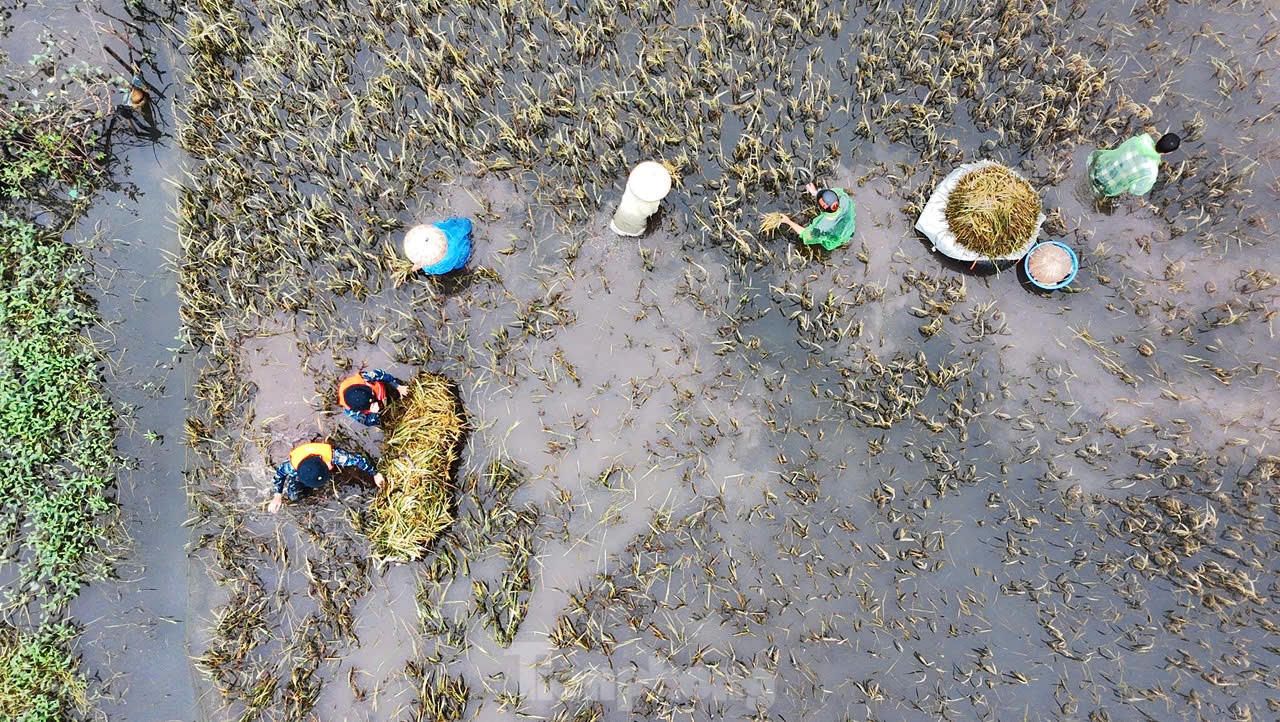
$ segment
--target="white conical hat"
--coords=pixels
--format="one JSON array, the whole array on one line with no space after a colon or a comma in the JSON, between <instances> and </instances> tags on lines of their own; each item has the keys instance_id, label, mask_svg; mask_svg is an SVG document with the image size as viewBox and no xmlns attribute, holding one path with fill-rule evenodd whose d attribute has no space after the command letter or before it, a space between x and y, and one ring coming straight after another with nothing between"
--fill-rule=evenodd
<instances>
[{"instance_id":1,"label":"white conical hat","mask_svg":"<svg viewBox=\"0 0 1280 722\"><path fill-rule=\"evenodd\" d=\"M673 180L666 167L656 161L646 161L637 165L629 175L627 185L628 190L637 197L646 202L659 202L670 192Z\"/></svg>"},{"instance_id":2,"label":"white conical hat","mask_svg":"<svg viewBox=\"0 0 1280 722\"><path fill-rule=\"evenodd\" d=\"M406 234L403 243L403 250L405 255L415 266L420 268L433 265L444 259L448 249L448 241L443 231L433 225L427 224L414 225Z\"/></svg>"}]
</instances>

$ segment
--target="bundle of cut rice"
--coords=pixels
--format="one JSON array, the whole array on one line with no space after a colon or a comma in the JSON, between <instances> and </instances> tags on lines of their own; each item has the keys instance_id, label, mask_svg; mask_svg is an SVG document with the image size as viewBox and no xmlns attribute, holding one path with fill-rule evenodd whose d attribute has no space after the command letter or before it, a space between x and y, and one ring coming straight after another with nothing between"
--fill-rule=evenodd
<instances>
[{"instance_id":1,"label":"bundle of cut rice","mask_svg":"<svg viewBox=\"0 0 1280 722\"><path fill-rule=\"evenodd\" d=\"M988 261L1011 260L1022 257L1034 243L1044 219L1040 197L1027 181L1009 167L985 160L960 166L943 180L930 198L916 225L933 243L936 250L955 259L965 261Z\"/></svg>"},{"instance_id":2,"label":"bundle of cut rice","mask_svg":"<svg viewBox=\"0 0 1280 722\"><path fill-rule=\"evenodd\" d=\"M450 384L443 376L424 373L415 378L393 428L388 430L382 457L378 465L387 482L371 505L369 535L375 560L405 562L421 558L432 540L451 524L454 487L451 478L465 427L457 398Z\"/></svg>"},{"instance_id":3,"label":"bundle of cut rice","mask_svg":"<svg viewBox=\"0 0 1280 722\"><path fill-rule=\"evenodd\" d=\"M767 233L775 230L782 225L785 214L778 212L770 212L762 215L760 228L761 232Z\"/></svg>"},{"instance_id":4,"label":"bundle of cut rice","mask_svg":"<svg viewBox=\"0 0 1280 722\"><path fill-rule=\"evenodd\" d=\"M1010 254L1024 247L1036 231L1041 211L1041 200L1029 183L1004 166L994 164L963 176L949 196L945 212L950 229L961 245L987 258L996 258Z\"/></svg>"}]
</instances>

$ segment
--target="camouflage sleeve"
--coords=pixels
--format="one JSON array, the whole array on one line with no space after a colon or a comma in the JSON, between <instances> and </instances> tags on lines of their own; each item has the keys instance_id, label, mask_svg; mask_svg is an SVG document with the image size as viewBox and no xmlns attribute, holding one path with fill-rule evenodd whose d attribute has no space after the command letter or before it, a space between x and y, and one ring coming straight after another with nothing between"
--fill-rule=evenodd
<instances>
[{"instance_id":1,"label":"camouflage sleeve","mask_svg":"<svg viewBox=\"0 0 1280 722\"><path fill-rule=\"evenodd\" d=\"M344 413L361 424L367 427L377 426L380 422L380 415L376 413L358 411L351 409L343 409Z\"/></svg>"},{"instance_id":2,"label":"camouflage sleeve","mask_svg":"<svg viewBox=\"0 0 1280 722\"><path fill-rule=\"evenodd\" d=\"M375 469L366 458L359 454L350 453L340 449L335 448L333 452L333 462L335 466L348 467L354 467L366 473L371 474L376 473Z\"/></svg>"},{"instance_id":3,"label":"camouflage sleeve","mask_svg":"<svg viewBox=\"0 0 1280 722\"><path fill-rule=\"evenodd\" d=\"M287 461L277 466L274 481L274 492L280 494L284 494L285 483L288 478L296 476L296 472L293 468L291 462Z\"/></svg>"},{"instance_id":4,"label":"camouflage sleeve","mask_svg":"<svg viewBox=\"0 0 1280 722\"><path fill-rule=\"evenodd\" d=\"M371 383L381 382L388 383L398 386L404 384L399 379L381 369L374 369L370 371L366 371L361 373L362 378Z\"/></svg>"}]
</instances>

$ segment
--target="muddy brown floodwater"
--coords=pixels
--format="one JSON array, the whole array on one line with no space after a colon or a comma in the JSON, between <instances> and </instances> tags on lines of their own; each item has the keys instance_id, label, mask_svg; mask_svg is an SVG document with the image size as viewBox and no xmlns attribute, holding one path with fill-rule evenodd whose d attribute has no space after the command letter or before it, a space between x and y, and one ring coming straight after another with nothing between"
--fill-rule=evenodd
<instances>
[{"instance_id":1,"label":"muddy brown floodwater","mask_svg":"<svg viewBox=\"0 0 1280 722\"><path fill-rule=\"evenodd\" d=\"M113 397L125 411L117 449L131 465L119 476L117 497L126 539L117 579L89 586L72 605L73 615L85 626L80 645L86 671L106 680L99 705L111 720L161 721L190 719L194 705L194 671L190 668L187 634L209 604L212 586L188 562L187 497L184 480L186 453L180 441L190 372L190 357L179 353L180 346L173 259L177 249L172 229L173 189L168 179L181 172L179 152L164 144L135 147L121 154L128 167L129 194L107 193L76 229L94 250L93 260L103 282L97 305L106 327L101 337L111 361L108 378Z\"/></svg>"},{"instance_id":2,"label":"muddy brown floodwater","mask_svg":"<svg viewBox=\"0 0 1280 722\"><path fill-rule=\"evenodd\" d=\"M199 64L185 142L198 158L185 192L184 315L201 347L191 441L207 463L196 484L198 557L224 592L192 651L211 685L206 714L284 719L608 720L1263 719L1279 709L1276 601L1280 347L1273 328L1280 290L1268 244L1277 206L1276 21L1268 7L1246 3L1030 4L852 2L838 6L629 3L611 18L603 5L378 5L373 24L351 9L232 1L192 13ZM353 481L273 517L263 512L273 462L315 432L376 455L380 436L331 414L333 383L354 367L441 372L456 381L471 427L458 479L458 519L422 563L377 569L357 528L371 489ZM988 156L1018 168L1044 195L1045 234L1075 248L1082 270L1066 292L1040 293L1016 269L965 268L938 257L911 227L930 189L957 164ZM1095 145L1171 128L1187 138L1149 197L1098 205L1082 182L1085 159ZM755 229L762 211L803 207L801 186L812 176L853 190L859 229L851 247L824 255ZM476 252L467 271L447 280L392 279L390 261L405 225L453 215L476 219ZM645 238L618 239L606 227L628 165L650 155L670 161L683 177Z\"/></svg>"}]
</instances>

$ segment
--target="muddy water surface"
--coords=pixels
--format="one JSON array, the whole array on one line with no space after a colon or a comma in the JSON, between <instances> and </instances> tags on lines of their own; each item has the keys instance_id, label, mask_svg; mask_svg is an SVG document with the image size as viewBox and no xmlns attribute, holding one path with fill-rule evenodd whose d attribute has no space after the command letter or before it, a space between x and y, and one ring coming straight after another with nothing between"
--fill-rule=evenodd
<instances>
[{"instance_id":1,"label":"muddy water surface","mask_svg":"<svg viewBox=\"0 0 1280 722\"><path fill-rule=\"evenodd\" d=\"M1276 209L1273 19L1265 8L1157 4L1043 9L1073 16L1072 51L1104 52L1124 93L1150 106L1152 130L1185 127L1186 142L1149 198L1099 206L1082 191L1079 170L1089 149L1006 145L1003 129L954 128L962 159L993 156L1032 176L1052 216L1045 232L1074 246L1083 266L1069 293L1038 294L1013 267L993 273L945 263L910 230L920 149L855 133L856 103L826 119L843 150L822 180L854 189L860 228L852 247L827 255L796 248L783 236L762 239L772 258L746 260L705 234L709 182L730 175L725 167L692 168L645 239L618 239L607 231L608 207L569 227L556 224L532 173L481 175L447 160L394 209L401 224L465 214L477 219L476 254L467 273L443 281L370 279L370 293L348 293L341 277L315 305L238 325L235 356L246 393L233 440L218 451L226 465L200 484L197 574L187 577L184 455L176 446L186 385L170 265L176 153L167 142L127 154L140 196L110 198L83 227L100 229L104 315L116 322L114 383L123 402L139 405L122 449L141 464L121 482L121 505L136 542L119 584L96 585L77 602L87 666L112 677L104 709L120 719L229 719L260 693L263 719L399 719L415 715L434 693L419 671L467 684L466 718L757 719L1255 719L1275 709L1275 489L1279 349L1273 329L1278 290L1265 240ZM376 456L381 437L332 412L336 379L361 367L443 372L456 381L472 427L459 477L459 521L427 563L376 570L352 521L371 497L368 484L352 478L274 517L264 512L272 468L295 443L319 436ZM517 536L471 511L496 506L479 478L498 459L519 467L522 483L495 518L536 519L526 617L505 648L486 624L478 581L494 586L513 572L502 548ZM810 49L820 77L836 78L852 43L845 37ZM728 113L715 131L726 148L758 129L757 120ZM746 216L805 203L799 191L753 202ZM447 550L462 550L458 569L444 574L434 565ZM846 22L854 33L871 10L859 4ZM185 640L204 671L192 686ZM689 4L673 20L692 24L704 8ZM367 245L394 254L395 233Z\"/></svg>"},{"instance_id":2,"label":"muddy water surface","mask_svg":"<svg viewBox=\"0 0 1280 722\"><path fill-rule=\"evenodd\" d=\"M111 394L125 411L118 450L132 465L120 475L117 497L128 542L118 572L120 580L91 585L73 605L73 613L86 625L81 645L86 668L109 680L101 707L114 720L190 720L195 697L187 644L190 623L212 607L211 589L199 573L189 578L185 447L181 443L191 359L181 353L180 326L175 298L177 242L172 230L176 194L170 180L181 173L181 154L167 141L130 148L121 154L130 193L107 193L73 232L90 247L102 286L97 296L99 311L107 325L103 337L111 363L108 378Z\"/></svg>"}]
</instances>

